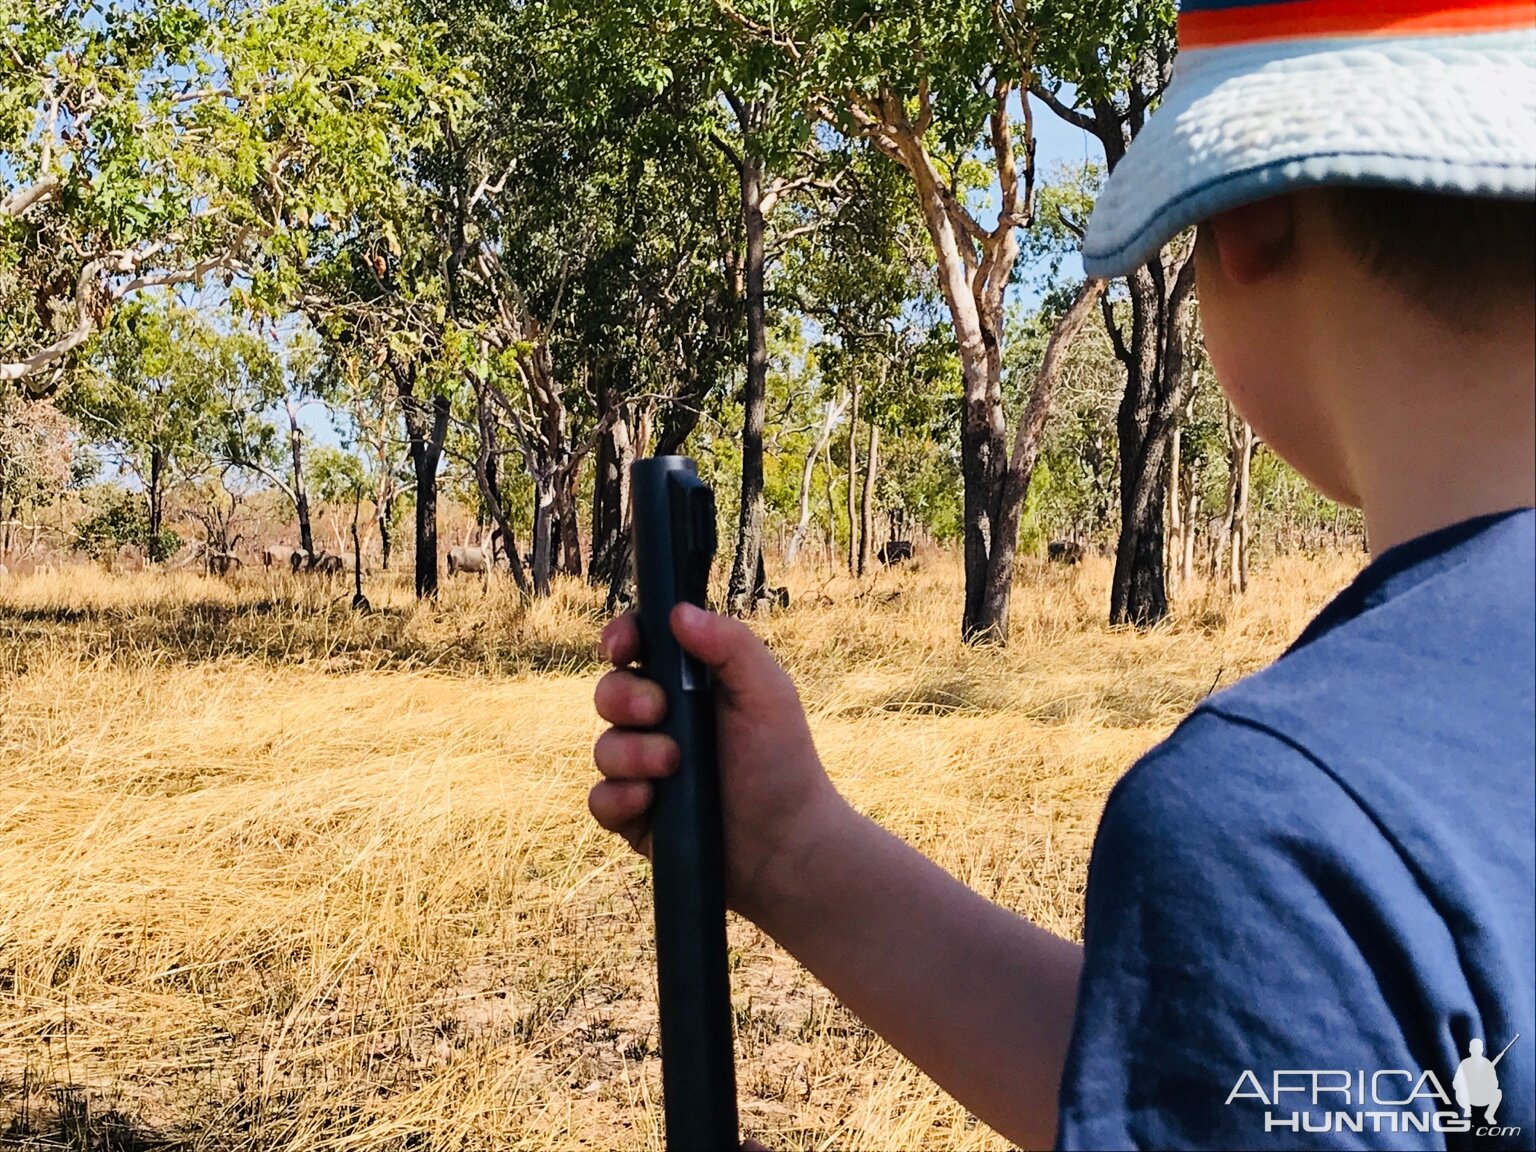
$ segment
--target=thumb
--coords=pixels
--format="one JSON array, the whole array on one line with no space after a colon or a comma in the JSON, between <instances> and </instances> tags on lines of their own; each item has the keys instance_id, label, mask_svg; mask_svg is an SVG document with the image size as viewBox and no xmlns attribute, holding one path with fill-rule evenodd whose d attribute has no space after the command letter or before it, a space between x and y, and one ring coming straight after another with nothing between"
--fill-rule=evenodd
<instances>
[{"instance_id":1,"label":"thumb","mask_svg":"<svg viewBox=\"0 0 1536 1152\"><path fill-rule=\"evenodd\" d=\"M714 674L719 685L727 694L738 699L773 690L787 684L787 678L770 651L752 631L740 621L704 610L685 601L674 608L671 618L673 632L683 649L709 667Z\"/></svg>"}]
</instances>

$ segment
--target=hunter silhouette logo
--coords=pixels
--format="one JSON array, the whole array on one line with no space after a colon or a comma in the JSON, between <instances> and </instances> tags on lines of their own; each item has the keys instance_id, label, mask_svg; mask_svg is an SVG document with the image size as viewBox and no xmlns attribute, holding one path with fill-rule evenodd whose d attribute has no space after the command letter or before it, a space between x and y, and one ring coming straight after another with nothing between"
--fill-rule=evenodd
<instances>
[{"instance_id":1,"label":"hunter silhouette logo","mask_svg":"<svg viewBox=\"0 0 1536 1152\"><path fill-rule=\"evenodd\" d=\"M1496 1067L1520 1037L1518 1032L1492 1060L1485 1056L1483 1040L1474 1037L1468 1044L1468 1055L1457 1065L1448 1093L1435 1071L1426 1069L1276 1069L1264 1080L1253 1069L1243 1070L1224 1103L1258 1109L1264 1132L1314 1133L1407 1132L1465 1133L1475 1136L1516 1136L1521 1128L1497 1125L1496 1115L1503 1098ZM1481 1119L1474 1119L1474 1111L1481 1111Z\"/></svg>"},{"instance_id":2,"label":"hunter silhouette logo","mask_svg":"<svg viewBox=\"0 0 1536 1152\"><path fill-rule=\"evenodd\" d=\"M1470 1119L1474 1108L1483 1108L1486 1123L1491 1126L1496 1124L1495 1113L1502 1099L1496 1068L1498 1064L1519 1037L1518 1033L1491 1062L1483 1055L1484 1047L1482 1040L1474 1038L1469 1041L1468 1056L1459 1064L1453 1079L1453 1088L1457 1104L1461 1107L1464 1116Z\"/></svg>"}]
</instances>

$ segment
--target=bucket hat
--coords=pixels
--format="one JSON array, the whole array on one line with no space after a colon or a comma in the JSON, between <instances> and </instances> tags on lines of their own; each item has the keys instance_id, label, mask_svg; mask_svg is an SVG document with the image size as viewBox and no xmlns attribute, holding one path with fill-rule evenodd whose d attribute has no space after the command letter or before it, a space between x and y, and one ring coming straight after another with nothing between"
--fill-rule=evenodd
<instances>
[{"instance_id":1,"label":"bucket hat","mask_svg":"<svg viewBox=\"0 0 1536 1152\"><path fill-rule=\"evenodd\" d=\"M1110 176L1099 197L1082 245L1085 269L1091 276L1119 276L1149 261L1180 230L1227 209L1302 187L1351 184L1409 188L1451 195L1536 198L1536 1L1451 3L1446 0L1267 0L1182 0L1178 23L1180 48L1164 98Z\"/></svg>"}]
</instances>

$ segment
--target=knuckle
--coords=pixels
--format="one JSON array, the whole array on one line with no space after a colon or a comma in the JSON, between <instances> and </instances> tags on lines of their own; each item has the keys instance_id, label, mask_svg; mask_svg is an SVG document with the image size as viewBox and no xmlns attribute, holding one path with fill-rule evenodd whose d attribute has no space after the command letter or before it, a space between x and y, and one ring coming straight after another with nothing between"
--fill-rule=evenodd
<instances>
[{"instance_id":1,"label":"knuckle","mask_svg":"<svg viewBox=\"0 0 1536 1152\"><path fill-rule=\"evenodd\" d=\"M615 746L619 735L611 729L599 735L593 746L593 758L598 768L607 775L620 763L619 749Z\"/></svg>"},{"instance_id":2,"label":"knuckle","mask_svg":"<svg viewBox=\"0 0 1536 1152\"><path fill-rule=\"evenodd\" d=\"M639 720L659 718L665 704L664 694L659 687L647 681L637 679L629 690L629 703L632 714Z\"/></svg>"}]
</instances>

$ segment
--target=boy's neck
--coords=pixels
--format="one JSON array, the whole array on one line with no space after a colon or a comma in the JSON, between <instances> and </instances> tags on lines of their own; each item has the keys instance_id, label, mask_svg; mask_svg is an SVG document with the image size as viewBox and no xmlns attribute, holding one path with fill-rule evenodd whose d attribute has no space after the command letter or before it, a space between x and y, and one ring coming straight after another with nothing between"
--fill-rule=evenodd
<instances>
[{"instance_id":1,"label":"boy's neck","mask_svg":"<svg viewBox=\"0 0 1536 1152\"><path fill-rule=\"evenodd\" d=\"M1364 318L1356 309L1349 329L1337 329L1333 353L1320 358L1322 371L1334 377L1323 389L1337 399L1335 417L1348 454L1373 553L1472 517L1536 504L1536 309L1527 301L1507 310L1476 332L1454 331L1414 310L1383 309Z\"/></svg>"}]
</instances>

